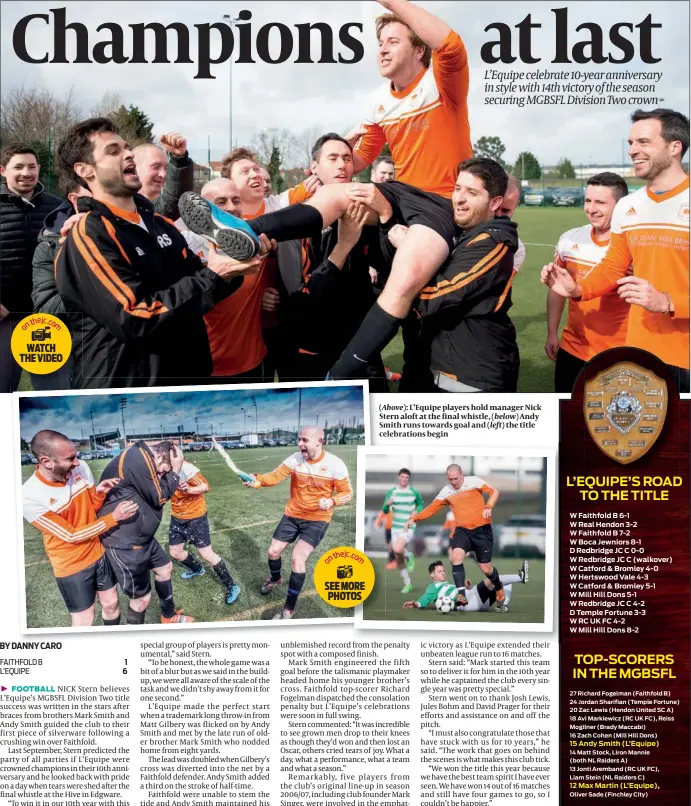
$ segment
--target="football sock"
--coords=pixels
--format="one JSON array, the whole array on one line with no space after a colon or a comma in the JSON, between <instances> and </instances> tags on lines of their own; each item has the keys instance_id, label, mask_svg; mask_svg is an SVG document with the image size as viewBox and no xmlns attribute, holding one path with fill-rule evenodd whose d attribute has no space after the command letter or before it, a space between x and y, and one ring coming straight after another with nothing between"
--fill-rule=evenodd
<instances>
[{"instance_id":1,"label":"football sock","mask_svg":"<svg viewBox=\"0 0 691 806\"><path fill-rule=\"evenodd\" d=\"M490 574L485 574L486 577L491 581L494 586L496 590L501 590L503 586L498 572L495 566Z\"/></svg>"},{"instance_id":2,"label":"football sock","mask_svg":"<svg viewBox=\"0 0 691 806\"><path fill-rule=\"evenodd\" d=\"M184 559L180 560L180 562L193 572L199 572L202 568L202 564L195 559L189 552Z\"/></svg>"},{"instance_id":3,"label":"football sock","mask_svg":"<svg viewBox=\"0 0 691 806\"><path fill-rule=\"evenodd\" d=\"M523 583L523 576L518 574L512 575L501 575L500 580L503 586L516 583Z\"/></svg>"},{"instance_id":4,"label":"football sock","mask_svg":"<svg viewBox=\"0 0 691 806\"><path fill-rule=\"evenodd\" d=\"M390 544L389 543L388 550L388 561L391 562L395 561L395 556Z\"/></svg>"},{"instance_id":5,"label":"football sock","mask_svg":"<svg viewBox=\"0 0 691 806\"><path fill-rule=\"evenodd\" d=\"M408 571L404 566L404 568L400 570L400 573L405 585L407 585L411 584L410 576Z\"/></svg>"},{"instance_id":6,"label":"football sock","mask_svg":"<svg viewBox=\"0 0 691 806\"><path fill-rule=\"evenodd\" d=\"M292 571L290 577L288 587L288 594L285 603L285 609L291 611L295 610L298 597L305 581L306 573L299 573Z\"/></svg>"},{"instance_id":7,"label":"football sock","mask_svg":"<svg viewBox=\"0 0 691 806\"><path fill-rule=\"evenodd\" d=\"M160 600L161 611L163 616L167 618L172 618L175 614L173 595L172 579L165 581L155 581L155 586L156 592Z\"/></svg>"},{"instance_id":8,"label":"football sock","mask_svg":"<svg viewBox=\"0 0 691 806\"><path fill-rule=\"evenodd\" d=\"M489 600L494 593L483 583L479 583L476 587L478 594L480 599L483 603Z\"/></svg>"},{"instance_id":9,"label":"football sock","mask_svg":"<svg viewBox=\"0 0 691 806\"><path fill-rule=\"evenodd\" d=\"M116 617L112 619L107 619L103 618L103 625L106 626L115 626L120 624L120 613L118 613L117 617Z\"/></svg>"},{"instance_id":10,"label":"football sock","mask_svg":"<svg viewBox=\"0 0 691 806\"><path fill-rule=\"evenodd\" d=\"M272 582L278 582L281 576L281 567L282 563L280 558L275 560L269 559L268 562Z\"/></svg>"},{"instance_id":11,"label":"football sock","mask_svg":"<svg viewBox=\"0 0 691 806\"><path fill-rule=\"evenodd\" d=\"M219 579L226 589L229 590L233 587L234 583L233 578L222 558L216 565L212 566Z\"/></svg>"},{"instance_id":12,"label":"football sock","mask_svg":"<svg viewBox=\"0 0 691 806\"><path fill-rule=\"evenodd\" d=\"M146 610L140 612L132 609L130 605L128 605L126 620L128 624L143 624L145 619L146 614Z\"/></svg>"},{"instance_id":13,"label":"football sock","mask_svg":"<svg viewBox=\"0 0 691 806\"><path fill-rule=\"evenodd\" d=\"M329 379L345 379L361 376L365 369L365 365L393 339L404 320L396 318L385 311L376 302L370 309L358 330L344 351L329 372Z\"/></svg>"},{"instance_id":14,"label":"football sock","mask_svg":"<svg viewBox=\"0 0 691 806\"><path fill-rule=\"evenodd\" d=\"M458 589L463 590L465 589L465 577L464 564L462 563L459 565L452 565L452 572L454 583Z\"/></svg>"},{"instance_id":15,"label":"football sock","mask_svg":"<svg viewBox=\"0 0 691 806\"><path fill-rule=\"evenodd\" d=\"M323 228L323 219L321 213L313 206L302 204L295 204L273 213L265 214L247 222L252 229L257 235L264 234L269 238L281 242L306 238L319 234Z\"/></svg>"}]
</instances>

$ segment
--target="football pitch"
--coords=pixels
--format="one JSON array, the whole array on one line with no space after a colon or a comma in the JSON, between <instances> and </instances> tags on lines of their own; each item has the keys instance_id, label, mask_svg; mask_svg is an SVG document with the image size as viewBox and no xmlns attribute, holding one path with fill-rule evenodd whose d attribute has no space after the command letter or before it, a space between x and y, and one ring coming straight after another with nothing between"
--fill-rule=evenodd
<instances>
[{"instance_id":1,"label":"football pitch","mask_svg":"<svg viewBox=\"0 0 691 806\"><path fill-rule=\"evenodd\" d=\"M544 619L544 597L545 561L540 559L530 559L528 584L514 583L508 612L503 614L492 611L486 612L453 612L442 615L431 605L425 609L402 609L403 601L419 599L431 581L427 569L428 565L436 559L444 559L448 580L452 580L450 565L445 557L418 557L411 578L414 589L412 593L401 594L402 580L398 570L385 570L386 558L372 558L375 571L375 588L363 605L363 616L364 620L420 622L439 621L462 631L464 622L486 622L494 624L515 623L542 623ZM493 561L500 573L515 574L520 568L522 560L510 557L498 557ZM466 560L464 565L467 576L477 585L484 576L473 560Z\"/></svg>"},{"instance_id":2,"label":"football pitch","mask_svg":"<svg viewBox=\"0 0 691 806\"><path fill-rule=\"evenodd\" d=\"M266 597L258 592L268 573L266 552L275 527L282 516L289 492L290 479L273 487L256 490L245 488L217 452L186 452L186 459L196 465L209 482L210 490L206 496L213 548L226 562L241 590L239 600L231 606L225 604L224 591L212 569L206 564L206 574L186 581L180 580L181 565L173 562L173 586L176 606L200 622L227 622L271 619L284 603L290 571L290 545L283 555L283 584ZM42 537L34 527L24 521L24 539L27 628L69 627L70 620L44 551ZM316 594L312 573L315 562L326 550L342 545L354 546L355 540L355 495L350 504L336 509L325 537L310 558L305 582L295 615L296 619L351 617L353 609L337 609L327 604ZM248 448L229 452L242 471L264 473L274 470L296 447L290 446L271 448ZM354 491L356 491L356 445L332 446L327 449L346 463ZM170 509L167 503L156 537L167 553ZM146 624L160 624L160 607L154 590L146 616ZM97 482L108 460L97 460L88 463ZM121 623L125 623L127 599L120 594ZM34 472L35 466L22 466L23 481ZM98 603L95 625L102 625Z\"/></svg>"},{"instance_id":3,"label":"football pitch","mask_svg":"<svg viewBox=\"0 0 691 806\"><path fill-rule=\"evenodd\" d=\"M512 286L513 305L509 313L516 328L520 355L519 392L553 392L554 363L545 356L544 347L546 336L546 301L547 289L540 281L540 273L543 266L552 260L559 237L569 229L587 224L582 208L522 207L517 209L513 219L517 224L519 236L526 246L526 259ZM384 365L397 372L401 371L403 360L403 344L401 332L383 352Z\"/></svg>"}]
</instances>

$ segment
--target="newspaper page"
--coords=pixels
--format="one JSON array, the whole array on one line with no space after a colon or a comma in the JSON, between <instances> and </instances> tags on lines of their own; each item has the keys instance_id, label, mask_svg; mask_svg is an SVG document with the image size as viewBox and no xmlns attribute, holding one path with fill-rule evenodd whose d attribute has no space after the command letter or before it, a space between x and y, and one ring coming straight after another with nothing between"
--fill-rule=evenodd
<instances>
[{"instance_id":1,"label":"newspaper page","mask_svg":"<svg viewBox=\"0 0 691 806\"><path fill-rule=\"evenodd\" d=\"M689 394L689 4L684 1L513 3L392 0L90 3L5 0L0 5L0 478L6 559L0 595L0 803L15 806L475 806L643 799L652 804L691 803L691 554Z\"/></svg>"}]
</instances>

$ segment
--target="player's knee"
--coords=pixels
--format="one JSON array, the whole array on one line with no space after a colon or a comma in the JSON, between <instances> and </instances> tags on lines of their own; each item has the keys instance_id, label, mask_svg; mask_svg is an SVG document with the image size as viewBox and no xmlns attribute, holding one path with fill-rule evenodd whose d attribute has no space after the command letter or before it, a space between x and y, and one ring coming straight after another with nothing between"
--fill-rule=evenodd
<instances>
[{"instance_id":1,"label":"player's knee","mask_svg":"<svg viewBox=\"0 0 691 806\"><path fill-rule=\"evenodd\" d=\"M173 558L177 560L182 560L186 557L187 553L186 548L182 545L174 545L170 547L170 553Z\"/></svg>"},{"instance_id":2,"label":"player's knee","mask_svg":"<svg viewBox=\"0 0 691 806\"><path fill-rule=\"evenodd\" d=\"M85 610L74 613L71 613L71 618L72 626L78 627L89 626L93 624L95 613L95 607L93 604Z\"/></svg>"},{"instance_id":3,"label":"player's knee","mask_svg":"<svg viewBox=\"0 0 691 806\"><path fill-rule=\"evenodd\" d=\"M99 599L104 615L108 613L114 613L118 608L118 601L117 588L114 587L108 590L99 592Z\"/></svg>"},{"instance_id":4,"label":"player's knee","mask_svg":"<svg viewBox=\"0 0 691 806\"><path fill-rule=\"evenodd\" d=\"M306 573L306 561L302 558L293 556L291 559L291 571L295 573L302 574Z\"/></svg>"},{"instance_id":5,"label":"player's knee","mask_svg":"<svg viewBox=\"0 0 691 806\"><path fill-rule=\"evenodd\" d=\"M199 553L202 558L212 565L217 565L221 560L220 556L216 554L211 546L207 546L199 548Z\"/></svg>"},{"instance_id":6,"label":"player's knee","mask_svg":"<svg viewBox=\"0 0 691 806\"><path fill-rule=\"evenodd\" d=\"M154 568L153 571L156 580L160 582L168 581L171 577L172 573L172 563L168 562L165 566L162 566L158 568Z\"/></svg>"},{"instance_id":7,"label":"player's knee","mask_svg":"<svg viewBox=\"0 0 691 806\"><path fill-rule=\"evenodd\" d=\"M270 560L276 560L280 559L281 555L281 551L273 546L270 546L267 553Z\"/></svg>"},{"instance_id":8,"label":"player's knee","mask_svg":"<svg viewBox=\"0 0 691 806\"><path fill-rule=\"evenodd\" d=\"M151 590L148 593L141 597L135 599L131 599L129 603L129 607L136 612L140 613L146 610L150 604L151 598Z\"/></svg>"},{"instance_id":9,"label":"player's knee","mask_svg":"<svg viewBox=\"0 0 691 806\"><path fill-rule=\"evenodd\" d=\"M479 566L482 571L485 575L490 575L492 574L494 569L492 564L490 563L479 563Z\"/></svg>"}]
</instances>

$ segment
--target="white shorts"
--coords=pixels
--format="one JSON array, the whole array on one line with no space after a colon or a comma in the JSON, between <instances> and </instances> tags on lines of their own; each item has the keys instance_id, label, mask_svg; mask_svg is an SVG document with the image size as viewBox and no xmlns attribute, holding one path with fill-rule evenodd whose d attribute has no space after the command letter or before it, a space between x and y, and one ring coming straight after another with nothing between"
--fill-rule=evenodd
<instances>
[{"instance_id":1,"label":"white shorts","mask_svg":"<svg viewBox=\"0 0 691 806\"><path fill-rule=\"evenodd\" d=\"M406 544L413 538L415 534L415 529L410 529L400 528L398 529L392 529L392 544L396 544L401 539L405 540Z\"/></svg>"}]
</instances>

